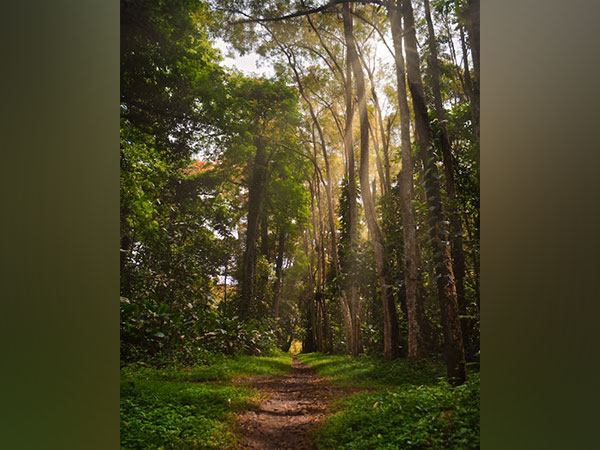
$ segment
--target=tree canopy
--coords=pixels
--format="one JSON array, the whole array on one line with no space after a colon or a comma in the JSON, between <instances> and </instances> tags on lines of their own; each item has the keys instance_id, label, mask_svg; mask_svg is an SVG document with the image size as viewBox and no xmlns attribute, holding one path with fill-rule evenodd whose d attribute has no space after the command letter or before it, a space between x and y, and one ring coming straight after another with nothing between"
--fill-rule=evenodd
<instances>
[{"instance_id":1,"label":"tree canopy","mask_svg":"<svg viewBox=\"0 0 600 450\"><path fill-rule=\"evenodd\" d=\"M445 359L449 381L460 385L468 378L467 364L479 364L479 71L478 2L435 0L338 1L320 2L162 0L157 2L121 0L121 237L121 358L124 363L142 360L158 364L202 360L214 352L259 354L277 348L287 351L295 340L306 351L376 355L389 359ZM258 77L225 67L214 41L219 38L238 54L254 52L273 68L274 77Z\"/></svg>"}]
</instances>

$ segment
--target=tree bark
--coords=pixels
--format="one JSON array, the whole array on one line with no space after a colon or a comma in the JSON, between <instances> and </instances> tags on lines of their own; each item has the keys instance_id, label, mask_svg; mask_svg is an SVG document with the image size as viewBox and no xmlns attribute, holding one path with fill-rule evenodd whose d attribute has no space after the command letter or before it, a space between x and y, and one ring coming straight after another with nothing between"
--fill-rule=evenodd
<instances>
[{"instance_id":1,"label":"tree bark","mask_svg":"<svg viewBox=\"0 0 600 450\"><path fill-rule=\"evenodd\" d=\"M397 92L399 104L402 168L398 176L400 187L400 199L402 222L404 253L403 257L404 269L405 293L408 327L408 357L414 359L422 358L425 354L424 324L425 320L424 308L419 295L419 256L414 209L412 204L413 196L413 162L411 150L410 131L410 116L407 98L405 67L403 52L402 36L403 32L400 13L393 4L388 8L395 53L395 62L397 83L398 87Z\"/></svg>"},{"instance_id":2,"label":"tree bark","mask_svg":"<svg viewBox=\"0 0 600 450\"><path fill-rule=\"evenodd\" d=\"M446 116L443 106L439 77L439 66L436 39L428 0L424 0L425 13L428 29L428 42L430 49L430 65L431 85L433 93L436 117L439 123L441 133L440 137L445 173L447 195L450 202L449 214L451 251L459 311L459 315L465 315L467 308L464 283L465 273L465 257L463 247L463 230L457 202L454 175L454 166L451 146L446 124ZM469 326L465 320L461 320L464 341L468 341Z\"/></svg>"},{"instance_id":3,"label":"tree bark","mask_svg":"<svg viewBox=\"0 0 600 450\"><path fill-rule=\"evenodd\" d=\"M314 328L314 317L313 313L314 307L314 300L311 295L307 295L301 303L302 307L302 311L304 319L306 332L302 344L302 352L309 353L315 351ZM304 252L309 262L309 268L307 278L308 286L314 286L314 279L313 275L312 262L310 258L309 232L306 228L302 232Z\"/></svg>"},{"instance_id":4,"label":"tree bark","mask_svg":"<svg viewBox=\"0 0 600 450\"><path fill-rule=\"evenodd\" d=\"M319 249L321 269L321 281L316 290L317 294L316 298L319 312L319 326L320 336L319 351L324 352L327 344L328 333L327 318L326 320L327 313L324 300L326 285L326 253L325 238L323 220L323 216L321 206L320 186L317 180L315 182L316 188L319 232ZM315 147L315 155L316 153L316 145Z\"/></svg>"},{"instance_id":5,"label":"tree bark","mask_svg":"<svg viewBox=\"0 0 600 450\"><path fill-rule=\"evenodd\" d=\"M350 247L344 265L347 273L354 273L358 236L358 214L355 161L353 142L353 130L352 130L354 111L352 95L352 71L348 49L346 49L345 101L346 111L346 121L344 133L344 145L346 156L348 180L349 229ZM344 279L344 288L347 307L347 314L349 319L347 336L349 353L355 356L359 354L362 350L360 322L361 323L358 287L355 278L351 276Z\"/></svg>"},{"instance_id":6,"label":"tree bark","mask_svg":"<svg viewBox=\"0 0 600 450\"><path fill-rule=\"evenodd\" d=\"M373 72L369 67L364 58L361 58L369 79L371 87L371 96L375 107L376 117L376 123L377 123L381 141L381 146L383 153L383 162L380 161L379 151L377 150L378 144L376 131L371 130L375 141L378 171L380 172L381 183L383 187L382 191L386 196L391 190L390 167L388 148L389 144L389 137L386 136L381 108L375 86L375 80Z\"/></svg>"},{"instance_id":7,"label":"tree bark","mask_svg":"<svg viewBox=\"0 0 600 450\"><path fill-rule=\"evenodd\" d=\"M392 359L398 356L398 320L394 302L388 291L389 284L387 270L387 265L383 235L377 221L369 178L369 128L364 76L357 52L353 31L352 19L350 13L350 8L349 4L344 4L343 9L344 32L349 60L355 79L359 109L360 129L360 169L359 173L361 188L361 192L368 228L372 238L378 276L380 283L384 317L384 358Z\"/></svg>"},{"instance_id":8,"label":"tree bark","mask_svg":"<svg viewBox=\"0 0 600 450\"><path fill-rule=\"evenodd\" d=\"M465 93L468 100L472 101L473 92L472 83L469 66L467 49L465 39L463 28L462 26L459 26L460 34L461 45L461 49L463 57L464 85Z\"/></svg>"},{"instance_id":9,"label":"tree bark","mask_svg":"<svg viewBox=\"0 0 600 450\"><path fill-rule=\"evenodd\" d=\"M268 232L268 217L264 207L262 207L260 223L261 230L260 247L260 253L269 259L270 247Z\"/></svg>"},{"instance_id":10,"label":"tree bark","mask_svg":"<svg viewBox=\"0 0 600 450\"><path fill-rule=\"evenodd\" d=\"M375 107L375 116L371 115L374 125L379 130L374 130L371 126L371 120L368 121L369 125L369 132L373 143L373 147L375 151L375 159L377 172L379 175L382 193L386 195L389 191L389 183L387 175L390 175L384 171L384 164L380 154L379 146L380 147L379 139L381 136L381 147L386 142L385 134L381 120L381 111L375 87L375 82L373 73L359 47L357 45L357 54L362 66L366 72L369 81L370 87L371 98ZM376 198L374 194L373 196L374 200Z\"/></svg>"},{"instance_id":11,"label":"tree bark","mask_svg":"<svg viewBox=\"0 0 600 450\"><path fill-rule=\"evenodd\" d=\"M432 145L433 143L421 75L420 66L412 5L410 0L403 0L404 34L408 81L413 103L415 118L415 124L420 156L423 163L425 188L429 213L430 236L433 249L434 260L441 314L441 320L444 332L444 344L448 377L450 382L456 385L464 383L466 379L466 368L462 333L459 319L457 298L449 246L445 239L448 233L445 223L441 199L441 192L437 167L435 163L435 156Z\"/></svg>"},{"instance_id":12,"label":"tree bark","mask_svg":"<svg viewBox=\"0 0 600 450\"><path fill-rule=\"evenodd\" d=\"M251 314L255 293L256 248L260 215L266 180L267 168L267 162L266 145L264 140L256 135L253 139L253 143L256 149L253 165L248 197L248 208L246 238L245 248L243 258L240 302L239 309L240 317L245 318Z\"/></svg>"},{"instance_id":13,"label":"tree bark","mask_svg":"<svg viewBox=\"0 0 600 450\"><path fill-rule=\"evenodd\" d=\"M309 99L305 91L295 64L295 59L293 59L292 67L299 89L300 94L307 104L312 119L318 133L325 165L326 179L326 184L325 188L328 207L328 219L331 236L331 252L335 273L339 276L340 269L337 251L337 242L331 186L331 178L330 167L327 148L323 131L313 107L312 103Z\"/></svg>"}]
</instances>

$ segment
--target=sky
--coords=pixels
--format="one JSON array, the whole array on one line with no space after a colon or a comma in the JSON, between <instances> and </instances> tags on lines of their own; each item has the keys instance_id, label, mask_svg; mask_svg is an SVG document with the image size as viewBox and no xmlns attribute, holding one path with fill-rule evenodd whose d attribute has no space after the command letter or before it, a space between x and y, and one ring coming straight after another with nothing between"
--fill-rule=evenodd
<instances>
[{"instance_id":1,"label":"sky","mask_svg":"<svg viewBox=\"0 0 600 450\"><path fill-rule=\"evenodd\" d=\"M221 51L224 58L222 65L231 68L235 67L246 75L260 75L271 76L275 73L272 67L268 61L262 58L262 67L258 67L258 62L261 57L255 53L250 53L243 56L227 57L230 50L229 46L220 38L215 41L215 46Z\"/></svg>"},{"instance_id":2,"label":"sky","mask_svg":"<svg viewBox=\"0 0 600 450\"><path fill-rule=\"evenodd\" d=\"M275 73L269 61L252 52L240 57L233 49L234 57L227 56L231 49L227 43L218 37L214 43L216 48L220 49L224 58L222 65L232 68L235 67L239 70L248 75L262 75L271 76ZM388 50L377 37L377 52L378 58L382 58L385 62L392 62L393 60ZM388 45L391 45L391 38L388 38Z\"/></svg>"},{"instance_id":3,"label":"sky","mask_svg":"<svg viewBox=\"0 0 600 450\"><path fill-rule=\"evenodd\" d=\"M217 38L214 42L215 47L220 50L224 59L220 65L231 68L236 68L246 75L262 76L263 75L268 77L273 76L275 72L269 60L266 59L253 52L241 56L227 44L224 40ZM393 59L389 51L379 37L375 36L377 43L377 58L382 60L386 63L393 63ZM384 102L385 97L381 91L382 86L379 86L377 90L381 101ZM388 45L392 45L390 36L388 36ZM231 53L232 57L227 55Z\"/></svg>"}]
</instances>

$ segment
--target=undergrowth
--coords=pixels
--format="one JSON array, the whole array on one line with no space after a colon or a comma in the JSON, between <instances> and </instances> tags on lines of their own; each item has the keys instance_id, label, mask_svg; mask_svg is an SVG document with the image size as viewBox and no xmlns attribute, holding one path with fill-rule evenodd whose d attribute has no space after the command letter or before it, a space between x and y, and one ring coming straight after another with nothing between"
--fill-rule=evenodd
<instances>
[{"instance_id":1,"label":"undergrowth","mask_svg":"<svg viewBox=\"0 0 600 450\"><path fill-rule=\"evenodd\" d=\"M321 376L328 377L338 384L366 388L370 390L340 399L334 406L334 412L314 434L320 449L479 449L479 415L480 381L478 373L471 373L465 385L453 388L444 380L442 367L430 362L411 363L405 360L386 361L365 357L354 358L313 353L300 356L302 362L312 365Z\"/></svg>"},{"instance_id":2,"label":"undergrowth","mask_svg":"<svg viewBox=\"0 0 600 450\"><path fill-rule=\"evenodd\" d=\"M387 361L363 355L356 357L315 353L300 355L300 359L303 363L308 364L318 371L319 375L330 378L338 384L369 388L390 386L411 385L427 385L436 383L444 377L444 371L442 367L430 361L424 360L416 362L412 362L405 359L400 359L392 361Z\"/></svg>"},{"instance_id":3,"label":"undergrowth","mask_svg":"<svg viewBox=\"0 0 600 450\"><path fill-rule=\"evenodd\" d=\"M141 364L129 365L121 369L121 390L120 425L122 449L233 449L238 439L232 425L235 414L252 406L255 402L259 393L253 389L228 383L234 376L249 376L282 374L289 371L291 358L289 354L280 353L267 357L240 356L236 357L215 357L206 364L188 367L156 368Z\"/></svg>"},{"instance_id":4,"label":"undergrowth","mask_svg":"<svg viewBox=\"0 0 600 450\"><path fill-rule=\"evenodd\" d=\"M141 363L133 364L121 368L121 376L125 377L133 375L138 378L169 381L194 382L228 380L235 376L252 376L281 375L290 371L291 355L284 353L275 353L274 355L261 357L244 355L234 357L219 355L213 355L203 364L189 366L184 365L159 368Z\"/></svg>"}]
</instances>

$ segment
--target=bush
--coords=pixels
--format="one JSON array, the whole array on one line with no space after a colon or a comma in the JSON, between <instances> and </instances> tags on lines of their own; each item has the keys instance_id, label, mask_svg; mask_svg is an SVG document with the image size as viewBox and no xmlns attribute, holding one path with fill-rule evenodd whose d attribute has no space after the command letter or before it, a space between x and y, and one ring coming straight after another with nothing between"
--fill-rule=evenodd
<instances>
[{"instance_id":1,"label":"bush","mask_svg":"<svg viewBox=\"0 0 600 450\"><path fill-rule=\"evenodd\" d=\"M338 405L343 410L332 416L318 432L317 439L321 447L327 449L421 449L425 448L440 449L479 449L479 375L474 375L465 385L454 388L444 381L431 386L414 386L407 388L396 388L358 394L343 401Z\"/></svg>"},{"instance_id":2,"label":"bush","mask_svg":"<svg viewBox=\"0 0 600 450\"><path fill-rule=\"evenodd\" d=\"M301 355L299 359L315 368L321 376L328 377L338 383L369 390L340 400L334 407L338 412L328 418L315 435L321 449L464 449L479 448L479 417L480 379L478 373L470 373L469 380L465 385L453 388L446 382L442 365L434 361L411 362L405 359L387 361L366 356L355 358L314 353Z\"/></svg>"},{"instance_id":3,"label":"bush","mask_svg":"<svg viewBox=\"0 0 600 450\"><path fill-rule=\"evenodd\" d=\"M122 364L141 361L157 366L188 364L201 364L207 362L213 352L229 355L244 353L258 355L270 354L277 349L277 341L274 326L270 321L241 320L236 316L230 316L219 310L215 305L200 312L190 303L186 313L172 311L164 305L156 307L150 302L131 302L127 299L121 298L121 358ZM185 315L189 315L193 320L180 320Z\"/></svg>"}]
</instances>

